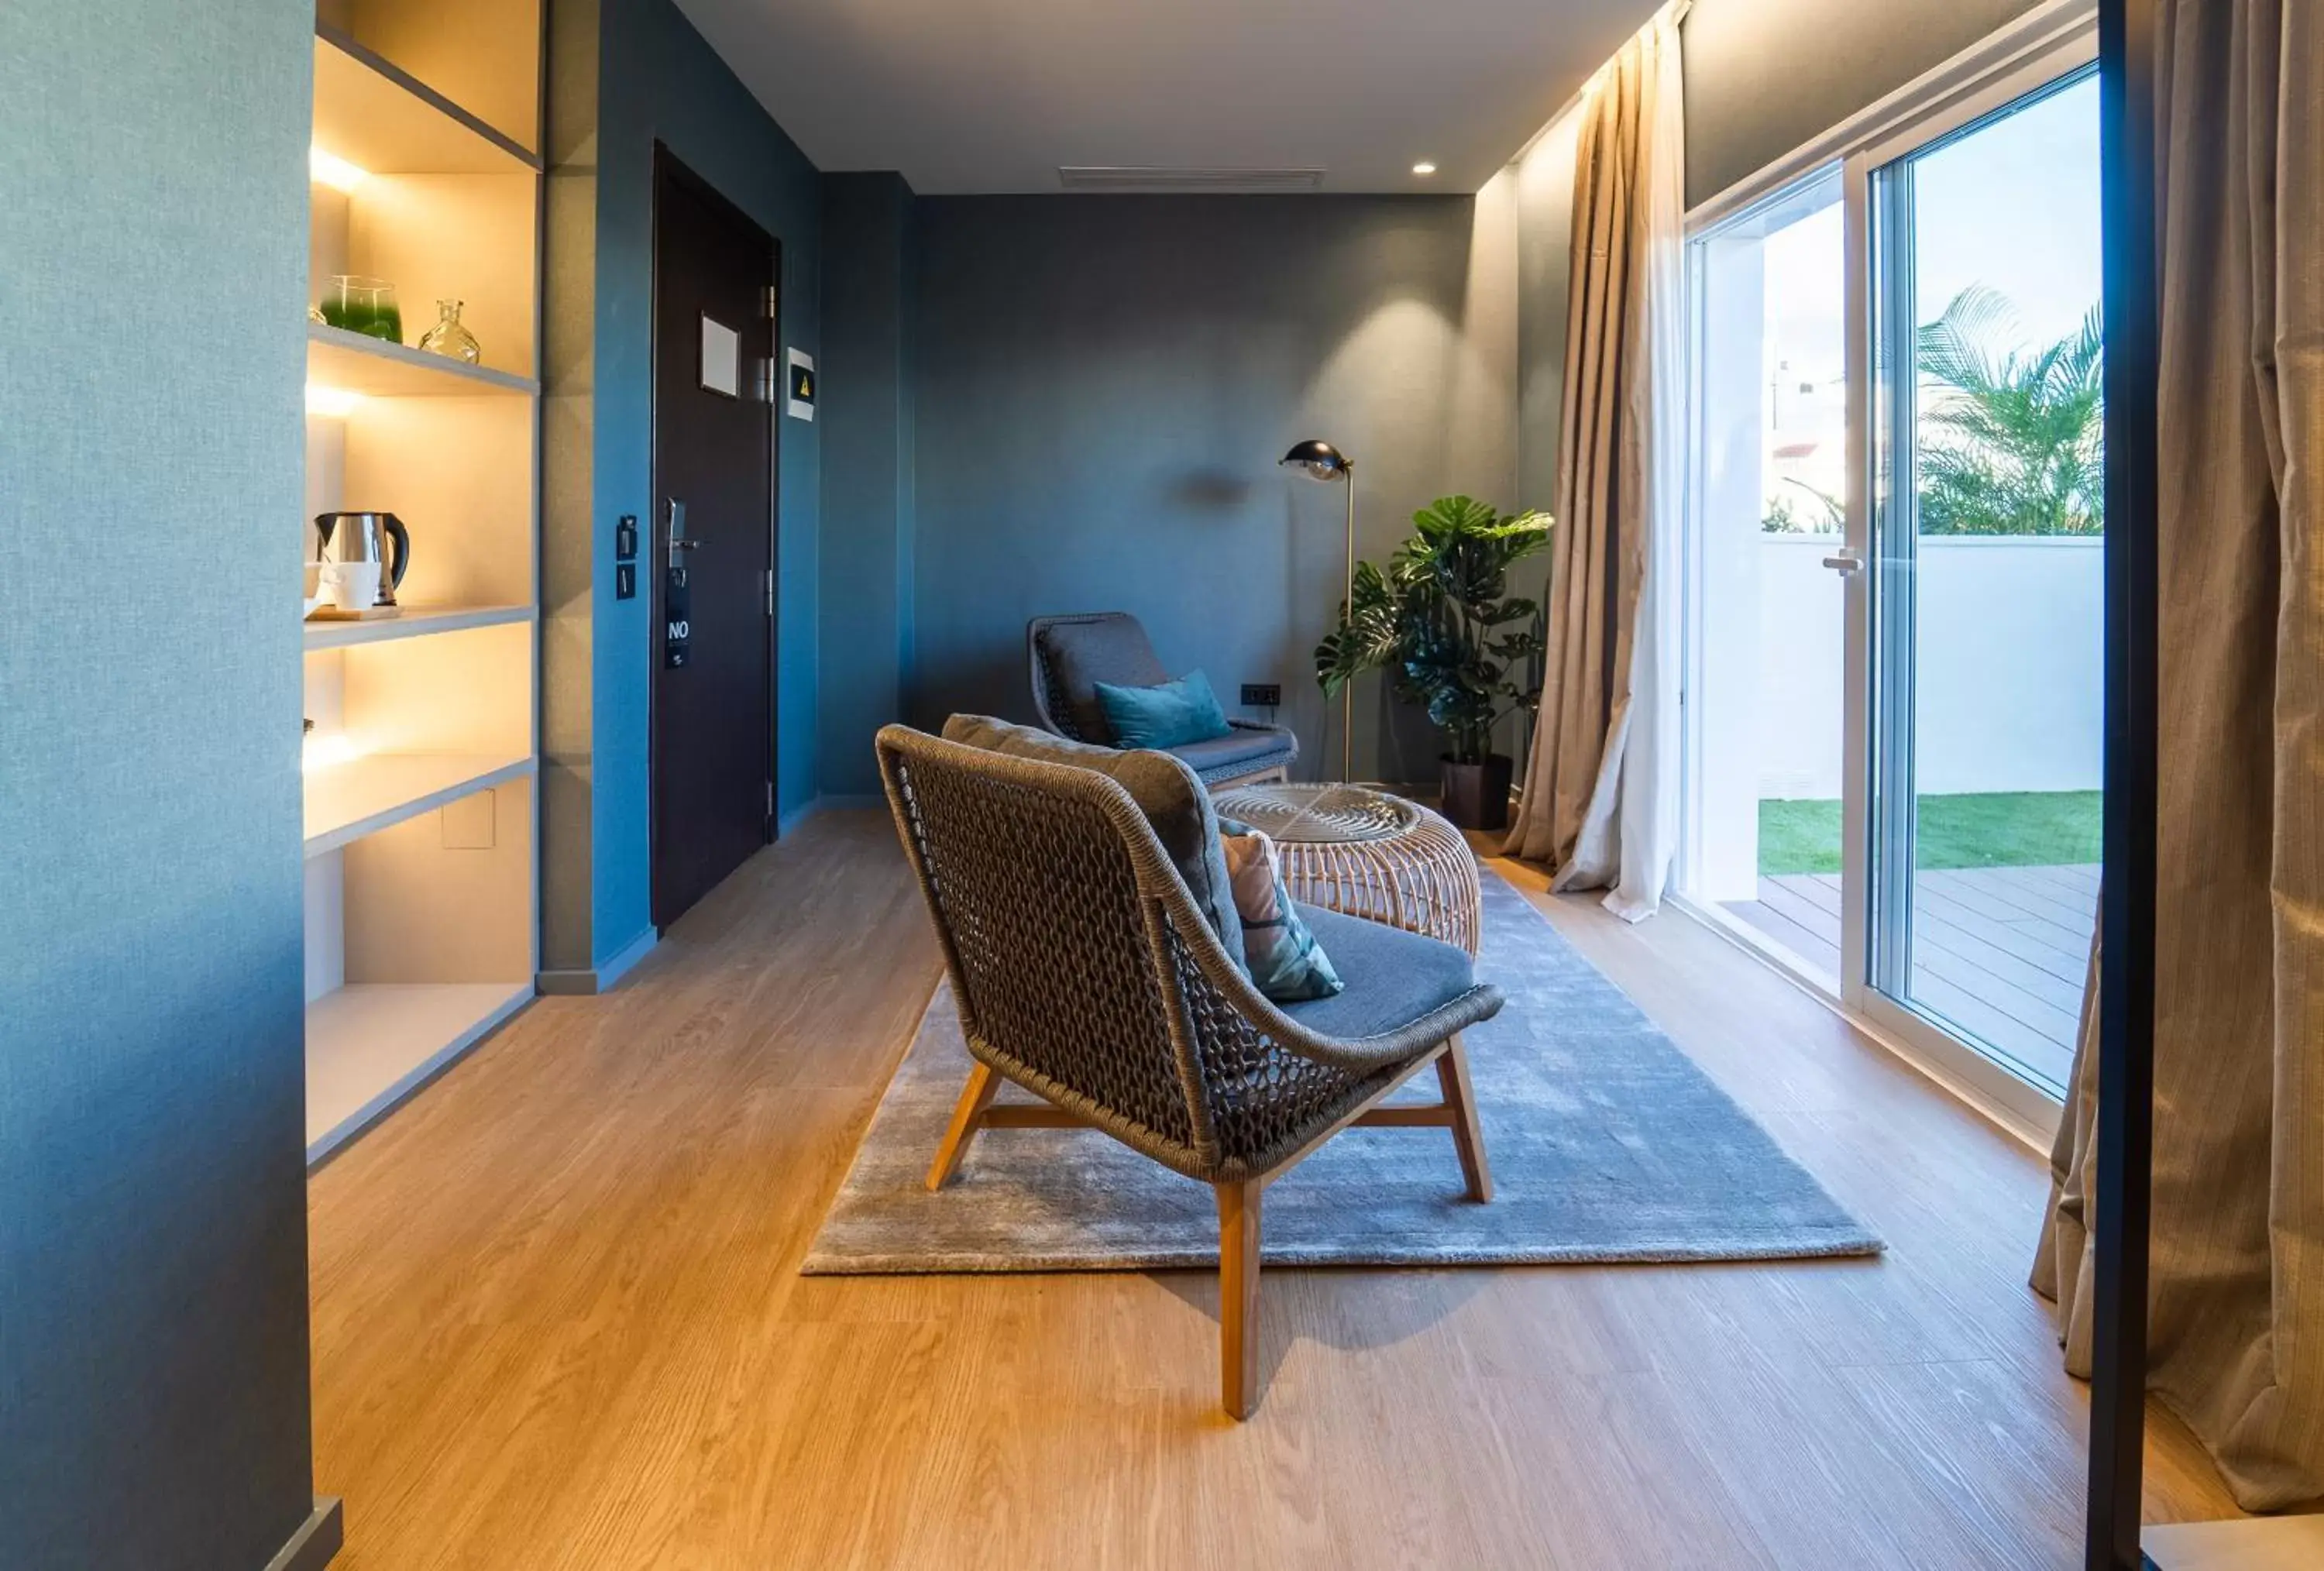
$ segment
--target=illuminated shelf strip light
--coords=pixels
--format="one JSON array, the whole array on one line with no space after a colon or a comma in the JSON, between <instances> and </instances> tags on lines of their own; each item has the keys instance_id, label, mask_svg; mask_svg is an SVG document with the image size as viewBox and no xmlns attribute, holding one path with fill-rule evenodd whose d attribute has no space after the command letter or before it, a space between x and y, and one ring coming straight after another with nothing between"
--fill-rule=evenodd
<instances>
[{"instance_id":1,"label":"illuminated shelf strip light","mask_svg":"<svg viewBox=\"0 0 2324 1571\"><path fill-rule=\"evenodd\" d=\"M368 172L356 165L327 151L318 145L310 145L309 160L310 180L343 192L353 192L369 178Z\"/></svg>"},{"instance_id":2,"label":"illuminated shelf strip light","mask_svg":"<svg viewBox=\"0 0 2324 1571\"><path fill-rule=\"evenodd\" d=\"M305 409L309 415L330 419L344 419L352 414L361 401L361 395L350 391L309 381L305 387Z\"/></svg>"}]
</instances>

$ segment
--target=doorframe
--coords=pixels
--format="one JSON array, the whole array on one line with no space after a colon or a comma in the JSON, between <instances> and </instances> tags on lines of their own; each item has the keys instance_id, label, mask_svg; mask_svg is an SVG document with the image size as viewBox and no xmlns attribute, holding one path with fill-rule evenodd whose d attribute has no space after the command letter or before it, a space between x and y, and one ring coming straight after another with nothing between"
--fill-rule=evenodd
<instances>
[{"instance_id":1,"label":"doorframe","mask_svg":"<svg viewBox=\"0 0 2324 1571\"><path fill-rule=\"evenodd\" d=\"M1730 221L1838 167L1844 205L1849 477L1844 540L1866 567L1844 578L1846 645L1843 707L1849 786L1843 790L1843 950L1838 995L1820 971L1766 942L1717 906L1676 894L1673 902L1832 1008L1864 1034L2026 1143L2045 1149L2061 1118L2062 1101L1870 985L1868 951L1872 690L1874 622L1872 513L1875 480L1872 314L1872 172L1923 145L1956 134L2097 61L2098 0L2050 0L1784 156L1687 210L1683 228L1691 260L1697 242ZM1699 283L1691 264L1687 348L1691 387L1700 351ZM1683 809L1681 866L1689 868L1701 815L1690 788ZM1682 704L1689 752L1700 724L1691 703ZM1686 557L1691 571L1699 553L1691 503ZM1694 606L1689 587L1689 648Z\"/></svg>"},{"instance_id":2,"label":"doorframe","mask_svg":"<svg viewBox=\"0 0 2324 1571\"><path fill-rule=\"evenodd\" d=\"M659 245L664 190L676 184L766 242L768 286L774 292L775 309L770 323L769 378L756 390L768 424L768 473L767 560L775 586L771 609L762 620L769 726L766 772L769 788L763 844L772 844L780 836L777 797L780 709L779 626L781 616L781 430L777 414L783 344L781 309L785 298L782 241L658 139L654 142L649 236L650 286L649 301L649 504L639 538L640 568L648 583L643 658L646 665L649 860L648 872L650 908L660 850L658 684L663 651L664 501L660 457L660 372L666 346L661 330ZM658 935L667 925L654 921Z\"/></svg>"}]
</instances>

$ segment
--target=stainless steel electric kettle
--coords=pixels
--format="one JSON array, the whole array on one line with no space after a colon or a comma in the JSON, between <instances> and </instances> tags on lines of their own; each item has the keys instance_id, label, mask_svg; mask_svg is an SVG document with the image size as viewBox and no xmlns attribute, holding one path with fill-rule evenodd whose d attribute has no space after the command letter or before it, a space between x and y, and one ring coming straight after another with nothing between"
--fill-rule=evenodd
<instances>
[{"instance_id":1,"label":"stainless steel electric kettle","mask_svg":"<svg viewBox=\"0 0 2324 1571\"><path fill-rule=\"evenodd\" d=\"M375 512L336 512L317 515L309 531L306 559L316 562L380 563L382 568L378 605L395 605L394 590L402 581L409 565L410 541L406 528L393 513Z\"/></svg>"}]
</instances>

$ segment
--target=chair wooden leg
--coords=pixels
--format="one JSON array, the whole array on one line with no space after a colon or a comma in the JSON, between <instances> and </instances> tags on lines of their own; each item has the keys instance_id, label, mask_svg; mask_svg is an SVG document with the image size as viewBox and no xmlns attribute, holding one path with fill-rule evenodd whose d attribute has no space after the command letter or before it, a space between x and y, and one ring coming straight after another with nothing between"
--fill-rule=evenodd
<instances>
[{"instance_id":1,"label":"chair wooden leg","mask_svg":"<svg viewBox=\"0 0 2324 1571\"><path fill-rule=\"evenodd\" d=\"M1259 1326L1261 1217L1261 1184L1254 1181L1215 1186L1221 1223L1220 1288L1222 1405L1229 1415L1238 1420L1247 1419L1259 1403Z\"/></svg>"},{"instance_id":2,"label":"chair wooden leg","mask_svg":"<svg viewBox=\"0 0 2324 1571\"><path fill-rule=\"evenodd\" d=\"M974 1064L927 1177L926 1185L930 1191L939 1190L954 1177L999 1089L1000 1082L993 1071L982 1062Z\"/></svg>"},{"instance_id":3,"label":"chair wooden leg","mask_svg":"<svg viewBox=\"0 0 2324 1571\"><path fill-rule=\"evenodd\" d=\"M1470 1200L1480 1203L1489 1201L1493 1191L1462 1038L1458 1032L1450 1038L1436 1063L1443 1101L1451 1114L1451 1127Z\"/></svg>"}]
</instances>

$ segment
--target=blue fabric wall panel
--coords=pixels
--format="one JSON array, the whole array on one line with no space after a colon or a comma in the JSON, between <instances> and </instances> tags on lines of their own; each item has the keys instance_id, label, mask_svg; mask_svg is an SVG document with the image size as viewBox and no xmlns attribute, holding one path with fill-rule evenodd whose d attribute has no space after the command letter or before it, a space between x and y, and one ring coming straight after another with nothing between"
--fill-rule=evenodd
<instances>
[{"instance_id":1,"label":"blue fabric wall panel","mask_svg":"<svg viewBox=\"0 0 2324 1571\"><path fill-rule=\"evenodd\" d=\"M184 5L156 0L0 5L0 1564L14 1571L256 1571L311 1511L304 1178L298 575L311 5L294 0Z\"/></svg>"},{"instance_id":2,"label":"blue fabric wall panel","mask_svg":"<svg viewBox=\"0 0 2324 1571\"><path fill-rule=\"evenodd\" d=\"M913 483L913 390L909 333L913 193L898 174L873 173L825 176L824 337L827 380L818 416L825 447L819 772L825 794L859 799L881 791L872 738L881 725L900 717L904 664L908 658Z\"/></svg>"}]
</instances>

